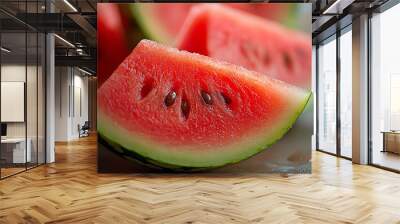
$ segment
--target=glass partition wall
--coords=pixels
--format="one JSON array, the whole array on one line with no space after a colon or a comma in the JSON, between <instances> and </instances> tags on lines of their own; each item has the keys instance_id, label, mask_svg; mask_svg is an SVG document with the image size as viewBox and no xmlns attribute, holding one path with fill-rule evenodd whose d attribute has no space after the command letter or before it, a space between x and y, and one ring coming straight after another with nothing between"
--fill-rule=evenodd
<instances>
[{"instance_id":1,"label":"glass partition wall","mask_svg":"<svg viewBox=\"0 0 400 224\"><path fill-rule=\"evenodd\" d=\"M349 159L352 157L352 148L351 144L352 140L352 84L352 42L351 25L350 25L318 44L316 58L317 56L317 100L317 150Z\"/></svg>"},{"instance_id":2,"label":"glass partition wall","mask_svg":"<svg viewBox=\"0 0 400 224\"><path fill-rule=\"evenodd\" d=\"M15 174L45 163L45 71L44 67L45 63L45 35L31 27L16 20L0 11L0 21L8 21L6 25L0 22L0 44L1 48L0 67L1 95L0 100L1 104L0 109L1 113L0 117L1 129L0 160L0 178L2 179ZM19 2L19 7L27 12L35 12L38 8L36 1L26 6L26 2ZM9 22L14 23L10 26Z\"/></svg>"},{"instance_id":3,"label":"glass partition wall","mask_svg":"<svg viewBox=\"0 0 400 224\"><path fill-rule=\"evenodd\" d=\"M26 32L23 31L19 32L13 32L7 33L3 32L1 35L1 44L2 48L8 51L2 50L1 65L1 125L2 129L1 144L1 156L2 160L1 173L2 177L8 176L22 171L26 169L26 161L29 162L30 152L25 149L31 145L26 140L26 108L25 104L26 94L26 81L27 73L26 60L27 56L26 47Z\"/></svg>"}]
</instances>

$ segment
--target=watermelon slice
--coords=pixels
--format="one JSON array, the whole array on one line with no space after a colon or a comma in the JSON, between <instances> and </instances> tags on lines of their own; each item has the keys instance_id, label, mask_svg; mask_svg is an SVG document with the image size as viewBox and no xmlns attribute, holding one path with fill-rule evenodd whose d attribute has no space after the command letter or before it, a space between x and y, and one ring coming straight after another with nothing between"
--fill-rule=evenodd
<instances>
[{"instance_id":1,"label":"watermelon slice","mask_svg":"<svg viewBox=\"0 0 400 224\"><path fill-rule=\"evenodd\" d=\"M242 66L249 69L301 87L310 88L311 84L311 38L305 34L287 29L276 23L267 21L247 13L215 4L208 4L195 7L191 11L182 29L177 45L179 49L195 52Z\"/></svg>"},{"instance_id":2,"label":"watermelon slice","mask_svg":"<svg viewBox=\"0 0 400 224\"><path fill-rule=\"evenodd\" d=\"M142 28L150 38L162 43L173 44L177 34L180 30L191 8L202 3L136 3L131 5L132 12ZM288 18L290 10L289 4L273 3L219 3L221 4L247 12L267 19L280 21Z\"/></svg>"},{"instance_id":3,"label":"watermelon slice","mask_svg":"<svg viewBox=\"0 0 400 224\"><path fill-rule=\"evenodd\" d=\"M218 167L243 160L261 151L278 140L289 130L303 110L310 96L309 92L282 82L258 75L241 67L214 60L208 57L167 47L148 40L142 40L98 91L98 131L101 137L115 147L118 151L125 150L129 156L160 167L189 169Z\"/></svg>"}]
</instances>

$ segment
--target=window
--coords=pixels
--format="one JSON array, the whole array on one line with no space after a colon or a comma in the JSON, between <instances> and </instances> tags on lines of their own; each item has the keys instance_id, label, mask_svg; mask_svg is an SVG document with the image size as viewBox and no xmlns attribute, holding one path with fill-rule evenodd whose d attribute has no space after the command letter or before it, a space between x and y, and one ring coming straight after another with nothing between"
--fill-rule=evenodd
<instances>
[{"instance_id":1,"label":"window","mask_svg":"<svg viewBox=\"0 0 400 224\"><path fill-rule=\"evenodd\" d=\"M351 25L342 31L340 38L340 103L340 154L345 157L352 158L352 38Z\"/></svg>"},{"instance_id":2,"label":"window","mask_svg":"<svg viewBox=\"0 0 400 224\"><path fill-rule=\"evenodd\" d=\"M371 19L371 61L371 83L370 114L371 126L370 135L372 143L370 157L372 164L389 168L391 169L400 170L400 105L399 101L400 91L400 64L398 59L400 50L400 33L397 28L400 20L400 5L397 5L381 13L373 15Z\"/></svg>"},{"instance_id":3,"label":"window","mask_svg":"<svg viewBox=\"0 0 400 224\"><path fill-rule=\"evenodd\" d=\"M326 42L319 45L318 52L318 106L317 110L318 116L318 149L324 151L332 153L336 153L336 84L336 36L331 37Z\"/></svg>"}]
</instances>

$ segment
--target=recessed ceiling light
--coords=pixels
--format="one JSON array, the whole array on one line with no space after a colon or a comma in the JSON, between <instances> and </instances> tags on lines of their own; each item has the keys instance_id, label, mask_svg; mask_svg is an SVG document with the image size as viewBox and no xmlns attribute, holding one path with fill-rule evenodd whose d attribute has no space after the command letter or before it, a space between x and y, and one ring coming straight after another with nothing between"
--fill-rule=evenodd
<instances>
[{"instance_id":1,"label":"recessed ceiling light","mask_svg":"<svg viewBox=\"0 0 400 224\"><path fill-rule=\"evenodd\" d=\"M65 4L67 4L74 12L78 12L78 10L67 0L63 0Z\"/></svg>"},{"instance_id":2,"label":"recessed ceiling light","mask_svg":"<svg viewBox=\"0 0 400 224\"><path fill-rule=\"evenodd\" d=\"M1 47L1 51L8 53L9 53L11 52L12 51L4 47Z\"/></svg>"},{"instance_id":3,"label":"recessed ceiling light","mask_svg":"<svg viewBox=\"0 0 400 224\"><path fill-rule=\"evenodd\" d=\"M53 35L62 41L66 44L73 48L75 48L75 44L74 46L73 44L62 37L56 34Z\"/></svg>"},{"instance_id":4,"label":"recessed ceiling light","mask_svg":"<svg viewBox=\"0 0 400 224\"><path fill-rule=\"evenodd\" d=\"M93 75L93 74L85 70L78 67L78 71L79 70L84 73L90 76Z\"/></svg>"}]
</instances>

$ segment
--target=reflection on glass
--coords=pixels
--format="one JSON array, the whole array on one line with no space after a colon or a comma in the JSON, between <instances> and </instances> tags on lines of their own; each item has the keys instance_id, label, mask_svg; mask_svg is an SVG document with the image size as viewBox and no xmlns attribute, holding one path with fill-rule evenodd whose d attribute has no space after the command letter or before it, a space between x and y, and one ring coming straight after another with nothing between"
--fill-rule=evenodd
<instances>
[{"instance_id":1,"label":"reflection on glass","mask_svg":"<svg viewBox=\"0 0 400 224\"><path fill-rule=\"evenodd\" d=\"M324 44L319 46L318 51L318 88L319 92L318 96L319 100L318 115L318 145L319 149L327 152L336 153L336 41L333 37L332 40Z\"/></svg>"},{"instance_id":2,"label":"reflection on glass","mask_svg":"<svg viewBox=\"0 0 400 224\"><path fill-rule=\"evenodd\" d=\"M341 68L340 77L340 107L341 135L341 155L347 157L352 158L352 34L351 30L341 35L340 40L340 70Z\"/></svg>"},{"instance_id":3,"label":"reflection on glass","mask_svg":"<svg viewBox=\"0 0 400 224\"><path fill-rule=\"evenodd\" d=\"M397 5L392 8L380 14L375 15L372 19L372 71L371 83L372 93L371 107L372 133L372 163L393 169L400 170L400 107L399 103L400 89L400 64L398 59L398 55L400 51L400 45L398 40L400 39L400 32L393 28L398 26L398 21L400 21L400 5Z\"/></svg>"},{"instance_id":4,"label":"reflection on glass","mask_svg":"<svg viewBox=\"0 0 400 224\"><path fill-rule=\"evenodd\" d=\"M2 137L1 144L1 169L2 177L8 176L16 173L25 170L26 162L31 160L30 142L26 140L25 98L26 82L26 32L21 32L5 33L3 32L1 36L1 44L3 48L6 47L9 51L2 51L1 72L1 120L2 124L6 130Z\"/></svg>"},{"instance_id":5,"label":"reflection on glass","mask_svg":"<svg viewBox=\"0 0 400 224\"><path fill-rule=\"evenodd\" d=\"M0 31L0 44L2 48L0 61L1 69L1 109L2 138L0 146L0 179L46 162L45 161L45 70L45 35L18 22L4 13L0 12L0 17L5 21L9 21L12 26L11 30L5 29L4 25ZM3 6L17 10L21 16L23 12L31 13L43 13L45 9L45 0L34 1L14 1L4 2Z\"/></svg>"}]
</instances>

